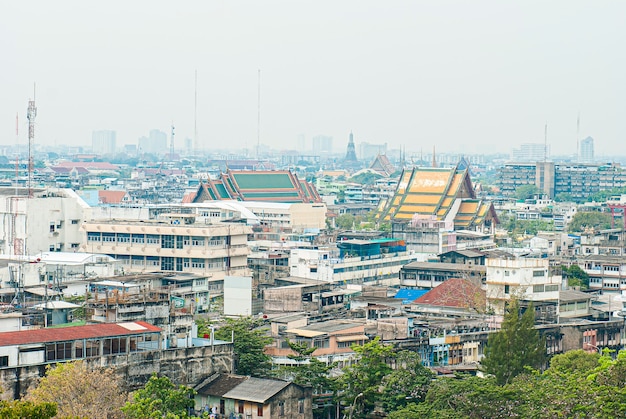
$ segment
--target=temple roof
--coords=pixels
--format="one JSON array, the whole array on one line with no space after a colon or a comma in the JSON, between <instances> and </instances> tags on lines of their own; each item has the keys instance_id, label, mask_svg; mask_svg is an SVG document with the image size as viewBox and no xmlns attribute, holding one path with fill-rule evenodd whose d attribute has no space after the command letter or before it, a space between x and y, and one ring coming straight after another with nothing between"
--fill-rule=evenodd
<instances>
[{"instance_id":1,"label":"temple roof","mask_svg":"<svg viewBox=\"0 0 626 419\"><path fill-rule=\"evenodd\" d=\"M289 171L228 171L219 175L218 179L210 179L200 185L192 202L197 203L211 200L267 201L289 203L302 203L321 202L321 198L313 185L305 180L299 180L295 174Z\"/></svg>"},{"instance_id":2,"label":"temple roof","mask_svg":"<svg viewBox=\"0 0 626 419\"><path fill-rule=\"evenodd\" d=\"M452 168L430 168L416 167L411 170L404 170L401 175L394 195L379 205L378 219L384 221L391 221L412 220L416 214L421 215L431 215L442 221L449 220L454 222L455 229L467 229L484 224L488 220L497 218L491 203L476 199L468 169L459 166Z\"/></svg>"}]
</instances>

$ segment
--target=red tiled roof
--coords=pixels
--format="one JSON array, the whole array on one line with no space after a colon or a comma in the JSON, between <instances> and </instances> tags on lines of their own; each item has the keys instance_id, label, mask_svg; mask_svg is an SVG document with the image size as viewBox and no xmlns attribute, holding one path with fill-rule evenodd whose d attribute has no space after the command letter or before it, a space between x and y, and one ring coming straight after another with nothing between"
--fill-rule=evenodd
<instances>
[{"instance_id":1,"label":"red tiled roof","mask_svg":"<svg viewBox=\"0 0 626 419\"><path fill-rule=\"evenodd\" d=\"M418 304L438 306L483 310L486 304L486 292L480 288L480 286L466 279L453 278L445 281L414 301L413 304Z\"/></svg>"},{"instance_id":2,"label":"red tiled roof","mask_svg":"<svg viewBox=\"0 0 626 419\"><path fill-rule=\"evenodd\" d=\"M99 190L98 193L99 202L106 204L117 204L121 203L126 194L126 191L103 190Z\"/></svg>"},{"instance_id":3,"label":"red tiled roof","mask_svg":"<svg viewBox=\"0 0 626 419\"><path fill-rule=\"evenodd\" d=\"M160 328L142 321L137 321L128 323L114 323L96 324L80 326L74 326L62 328L46 328L42 329L10 332L0 332L0 346L8 346L51 342L68 341L83 339L111 337L116 336L134 335L149 332L161 332Z\"/></svg>"},{"instance_id":4,"label":"red tiled roof","mask_svg":"<svg viewBox=\"0 0 626 419\"><path fill-rule=\"evenodd\" d=\"M183 196L182 203L193 203L194 200L197 195L197 193L196 192L192 192L187 194L186 194Z\"/></svg>"}]
</instances>

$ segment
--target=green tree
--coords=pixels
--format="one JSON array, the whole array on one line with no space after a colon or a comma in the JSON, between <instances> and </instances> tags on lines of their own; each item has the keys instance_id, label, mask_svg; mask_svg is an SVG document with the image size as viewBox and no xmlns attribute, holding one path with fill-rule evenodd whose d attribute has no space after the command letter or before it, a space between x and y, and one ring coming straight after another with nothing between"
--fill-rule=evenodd
<instances>
[{"instance_id":1,"label":"green tree","mask_svg":"<svg viewBox=\"0 0 626 419\"><path fill-rule=\"evenodd\" d=\"M355 217L351 214L342 214L336 217L336 224L337 228L345 230L350 230L354 227L355 223Z\"/></svg>"},{"instance_id":2,"label":"green tree","mask_svg":"<svg viewBox=\"0 0 626 419\"><path fill-rule=\"evenodd\" d=\"M31 401L39 404L44 403L53 403L57 405L59 417L86 417L96 419L108 419L123 418L120 408L127 399L127 394L122 388L120 380L111 369L89 368L81 361L56 364L54 367L49 365L46 368L46 375L41 379L36 387L29 392L26 398Z\"/></svg>"},{"instance_id":3,"label":"green tree","mask_svg":"<svg viewBox=\"0 0 626 419\"><path fill-rule=\"evenodd\" d=\"M185 419L190 417L189 412L194 406L194 401L193 396L197 393L192 388L184 386L175 386L168 377L158 377L155 373L149 380L144 388L136 391L132 396L132 400L127 402L121 409L128 419L150 419L154 418Z\"/></svg>"},{"instance_id":4,"label":"green tree","mask_svg":"<svg viewBox=\"0 0 626 419\"><path fill-rule=\"evenodd\" d=\"M559 202L574 202L573 196L569 193L563 192L556 194L554 198L554 201Z\"/></svg>"},{"instance_id":5,"label":"green tree","mask_svg":"<svg viewBox=\"0 0 626 419\"><path fill-rule=\"evenodd\" d=\"M545 342L534 327L534 311L532 303L521 317L519 303L515 298L510 304L504 318L500 331L489 335L484 357L481 362L481 367L484 372L494 375L497 383L501 385L509 383L512 378L524 372L527 367L537 368L541 366L545 358L546 347Z\"/></svg>"},{"instance_id":6,"label":"green tree","mask_svg":"<svg viewBox=\"0 0 626 419\"><path fill-rule=\"evenodd\" d=\"M579 287L583 290L589 289L589 275L578 265L572 265L568 268L564 266L562 270L563 275L567 278L568 285L572 287Z\"/></svg>"},{"instance_id":7,"label":"green tree","mask_svg":"<svg viewBox=\"0 0 626 419\"><path fill-rule=\"evenodd\" d=\"M380 388L384 377L392 372L389 362L394 356L393 346L381 343L380 338L377 337L373 340L368 342L363 345L357 345L352 347L358 358L357 362L343 369L343 374L339 379L340 387L343 391L339 398L343 405L349 407L355 405L354 417L359 417L359 412L368 412L374 409L376 400L380 397Z\"/></svg>"},{"instance_id":8,"label":"green tree","mask_svg":"<svg viewBox=\"0 0 626 419\"><path fill-rule=\"evenodd\" d=\"M404 350L395 354L395 360L396 368L382 379L382 393L380 397L382 406L386 412L396 411L410 402L422 402L426 395L433 377L432 372L421 364L421 357L415 352Z\"/></svg>"},{"instance_id":9,"label":"green tree","mask_svg":"<svg viewBox=\"0 0 626 419\"><path fill-rule=\"evenodd\" d=\"M532 197L537 194L542 192L537 186L532 184L524 185L517 187L515 191L515 196L517 200L524 200L532 198Z\"/></svg>"},{"instance_id":10,"label":"green tree","mask_svg":"<svg viewBox=\"0 0 626 419\"><path fill-rule=\"evenodd\" d=\"M51 419L57 415L57 407L55 403L46 402L42 403L36 403L29 401L14 400L16 401L0 401L0 417L4 419Z\"/></svg>"},{"instance_id":11,"label":"green tree","mask_svg":"<svg viewBox=\"0 0 626 419\"><path fill-rule=\"evenodd\" d=\"M236 374L249 375L259 377L266 377L270 375L271 365L271 358L264 353L265 347L273 341L261 327L264 322L260 319L256 319L249 316L233 319L231 318L227 319L225 324L215 330L215 335L217 339L229 341L234 335L234 352L236 364Z\"/></svg>"},{"instance_id":12,"label":"green tree","mask_svg":"<svg viewBox=\"0 0 626 419\"><path fill-rule=\"evenodd\" d=\"M610 213L592 212L577 212L573 217L571 221L568 225L568 232L582 232L588 228L598 230L611 228L612 224L612 217Z\"/></svg>"}]
</instances>

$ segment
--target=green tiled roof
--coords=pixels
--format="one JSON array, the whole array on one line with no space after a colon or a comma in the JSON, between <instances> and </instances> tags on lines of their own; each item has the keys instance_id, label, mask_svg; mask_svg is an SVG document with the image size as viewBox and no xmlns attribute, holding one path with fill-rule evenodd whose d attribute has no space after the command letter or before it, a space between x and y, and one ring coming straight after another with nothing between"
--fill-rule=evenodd
<instances>
[{"instance_id":1,"label":"green tiled roof","mask_svg":"<svg viewBox=\"0 0 626 419\"><path fill-rule=\"evenodd\" d=\"M219 194L219 197L223 199L229 199L230 197L225 187L222 183L215 183L215 187Z\"/></svg>"},{"instance_id":2,"label":"green tiled roof","mask_svg":"<svg viewBox=\"0 0 626 419\"><path fill-rule=\"evenodd\" d=\"M295 198L299 197L298 193L294 192L286 192L274 191L272 192L254 192L246 193L244 194L245 198L259 198L288 197L295 197Z\"/></svg>"},{"instance_id":3,"label":"green tiled roof","mask_svg":"<svg viewBox=\"0 0 626 419\"><path fill-rule=\"evenodd\" d=\"M253 173L231 173L240 189L272 189L285 188L294 189L294 185L289 175L285 173L268 174L268 173L261 174Z\"/></svg>"}]
</instances>

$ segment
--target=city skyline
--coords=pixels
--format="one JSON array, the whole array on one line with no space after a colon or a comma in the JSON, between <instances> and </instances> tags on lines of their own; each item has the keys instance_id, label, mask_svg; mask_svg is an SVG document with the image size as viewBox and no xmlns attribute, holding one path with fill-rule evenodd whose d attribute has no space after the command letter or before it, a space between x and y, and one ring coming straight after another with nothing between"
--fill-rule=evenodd
<instances>
[{"instance_id":1,"label":"city skyline","mask_svg":"<svg viewBox=\"0 0 626 419\"><path fill-rule=\"evenodd\" d=\"M27 142L25 110L36 82L37 116L35 142L42 145L90 143L92 130L116 130L118 145L134 144L152 128L167 132L173 122L179 139L194 138L194 89L197 70L197 135L200 150L231 147L254 149L258 142L276 149L294 149L303 133L308 142L317 135L333 137L335 150L345 150L351 130L357 143L387 144L392 149L453 151L461 153L509 152L523 143L543 143L546 122L551 154L575 154L576 139L595 138L595 155L626 155L626 129L619 116L626 105L622 75L626 69L626 59L620 53L626 38L621 22L626 6L621 3L589 4L582 2L528 2L510 5L488 0L469 3L400 1L382 4L371 2L259 2L170 4L165 2L113 2L91 5L71 1L55 4L39 1L5 3L0 18L0 47L6 60L0 87L0 144L15 143L15 114L19 114L19 143ZM258 136L258 69L260 73L260 132Z\"/></svg>"}]
</instances>

